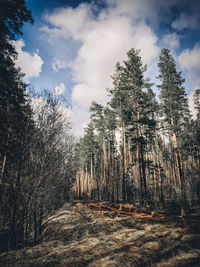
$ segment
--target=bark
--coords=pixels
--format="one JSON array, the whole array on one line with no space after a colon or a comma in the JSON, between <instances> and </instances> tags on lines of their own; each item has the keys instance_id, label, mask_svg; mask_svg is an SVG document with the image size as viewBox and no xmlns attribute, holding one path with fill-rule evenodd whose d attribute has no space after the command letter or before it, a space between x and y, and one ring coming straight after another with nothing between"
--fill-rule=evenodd
<instances>
[{"instance_id":1,"label":"bark","mask_svg":"<svg viewBox=\"0 0 200 267\"><path fill-rule=\"evenodd\" d=\"M6 163L7 156L5 155L3 159L3 161L1 173L0 179L0 183L1 185L3 181L3 177Z\"/></svg>"},{"instance_id":2,"label":"bark","mask_svg":"<svg viewBox=\"0 0 200 267\"><path fill-rule=\"evenodd\" d=\"M126 180L125 182L126 178L127 170L126 151L126 144L125 129L125 125L123 121L122 122L121 126L122 142L122 200L125 201L126 201Z\"/></svg>"},{"instance_id":3,"label":"bark","mask_svg":"<svg viewBox=\"0 0 200 267\"><path fill-rule=\"evenodd\" d=\"M182 204L181 210L184 210L184 213L187 214L188 205L186 195L185 183L183 169L182 159L180 151L178 147L178 140L176 131L174 129L174 119L175 118L171 117L171 123L173 130L173 136L174 144L175 154L177 166L178 174L178 178L180 183L181 193L181 206Z\"/></svg>"},{"instance_id":4,"label":"bark","mask_svg":"<svg viewBox=\"0 0 200 267\"><path fill-rule=\"evenodd\" d=\"M3 177L5 169L7 157L7 155L4 155L3 160L1 173L0 178L0 183L1 185L3 181ZM10 137L10 132L8 132L6 144L6 146L8 146L8 142Z\"/></svg>"}]
</instances>

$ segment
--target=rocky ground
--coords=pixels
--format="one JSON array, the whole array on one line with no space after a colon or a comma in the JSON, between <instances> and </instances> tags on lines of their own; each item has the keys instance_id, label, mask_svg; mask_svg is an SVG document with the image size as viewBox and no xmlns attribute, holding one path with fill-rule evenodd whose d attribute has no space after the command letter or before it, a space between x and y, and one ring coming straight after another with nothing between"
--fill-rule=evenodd
<instances>
[{"instance_id":1,"label":"rocky ground","mask_svg":"<svg viewBox=\"0 0 200 267\"><path fill-rule=\"evenodd\" d=\"M87 266L94 267L107 266L111 267L118 266L160 266L166 266L170 267L183 266L200 266L200 225L199 218L194 216L185 221L177 218L173 220L160 215L151 215L147 212L135 212L119 211L118 206L105 203L93 203L74 202L66 204L53 215L46 220L43 225L43 232L40 243L33 247L29 247L18 250L0 254L0 266L46 266L50 267L55 266L67 266L76 267Z\"/></svg>"}]
</instances>

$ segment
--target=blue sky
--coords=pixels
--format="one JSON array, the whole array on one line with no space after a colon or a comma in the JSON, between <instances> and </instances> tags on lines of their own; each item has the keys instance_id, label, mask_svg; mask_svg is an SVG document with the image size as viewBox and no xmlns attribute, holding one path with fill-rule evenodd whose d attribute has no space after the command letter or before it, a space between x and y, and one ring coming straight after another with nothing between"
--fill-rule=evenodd
<instances>
[{"instance_id":1,"label":"blue sky","mask_svg":"<svg viewBox=\"0 0 200 267\"><path fill-rule=\"evenodd\" d=\"M181 70L186 81L185 85L191 105L192 93L195 88L200 88L200 1L196 0L106 0L93 1L62 0L26 0L27 6L31 11L35 21L34 25L26 24L23 28L23 36L16 40L16 47L19 54L17 64L26 75L25 80L31 84L37 91L48 88L58 94L62 93L72 105L71 118L75 134L80 135L89 118L88 110L92 100L105 104L108 100L106 88L112 86L112 81L110 77L114 72L114 67L117 61L125 60L127 51L131 48L141 49L140 54L144 63L148 68L147 74L154 83L160 83L155 78L158 74L157 65L160 49L165 47L170 49L176 61L178 70Z\"/></svg>"}]
</instances>

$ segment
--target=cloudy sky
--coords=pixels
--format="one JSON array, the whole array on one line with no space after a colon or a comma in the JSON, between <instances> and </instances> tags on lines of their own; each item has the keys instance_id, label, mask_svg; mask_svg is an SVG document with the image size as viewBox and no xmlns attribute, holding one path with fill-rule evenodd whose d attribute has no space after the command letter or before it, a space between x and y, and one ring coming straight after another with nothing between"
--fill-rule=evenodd
<instances>
[{"instance_id":1,"label":"cloudy sky","mask_svg":"<svg viewBox=\"0 0 200 267\"><path fill-rule=\"evenodd\" d=\"M114 72L114 68L117 61L125 60L127 51L131 48L141 49L141 56L144 64L148 66L147 74L156 85L160 82L155 78L158 74L157 63L161 48L165 47L170 49L176 61L178 70L182 71L183 76L186 80L185 84L186 90L191 101L194 88L200 88L200 0L103 0L89 1L67 0L26 0L27 6L31 10L35 21L34 25L25 25L23 29L23 37L15 41L16 48L19 54L17 64L26 75L25 80L33 85L36 91L48 88L58 95L63 94L72 105L71 118L75 134L80 135L88 120L89 115L88 110L92 100L104 104L108 101L106 89L112 87L112 81L110 77Z\"/></svg>"}]
</instances>

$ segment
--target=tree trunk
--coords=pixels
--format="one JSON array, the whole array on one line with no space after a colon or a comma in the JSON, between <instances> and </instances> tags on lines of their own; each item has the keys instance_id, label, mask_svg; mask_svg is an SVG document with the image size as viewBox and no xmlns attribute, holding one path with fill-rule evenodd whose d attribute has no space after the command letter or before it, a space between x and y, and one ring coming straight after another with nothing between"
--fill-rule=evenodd
<instances>
[{"instance_id":1,"label":"tree trunk","mask_svg":"<svg viewBox=\"0 0 200 267\"><path fill-rule=\"evenodd\" d=\"M126 152L126 144L125 129L125 125L123 121L122 122L121 127L122 143L122 199L125 203L126 199L126 180L125 182L126 178L127 169Z\"/></svg>"},{"instance_id":2,"label":"tree trunk","mask_svg":"<svg viewBox=\"0 0 200 267\"><path fill-rule=\"evenodd\" d=\"M7 156L5 155L3 159L3 161L1 173L0 180L0 184L2 184L3 180L3 178L5 167Z\"/></svg>"},{"instance_id":3,"label":"tree trunk","mask_svg":"<svg viewBox=\"0 0 200 267\"><path fill-rule=\"evenodd\" d=\"M181 210L183 210L183 213L186 214L187 214L188 205L186 196L185 183L184 179L183 166L182 161L181 154L178 147L178 143L176 131L173 129L173 134L174 144L175 154L177 166L178 175L181 191ZM174 119L175 118L171 117L171 124L173 128L174 128Z\"/></svg>"}]
</instances>

